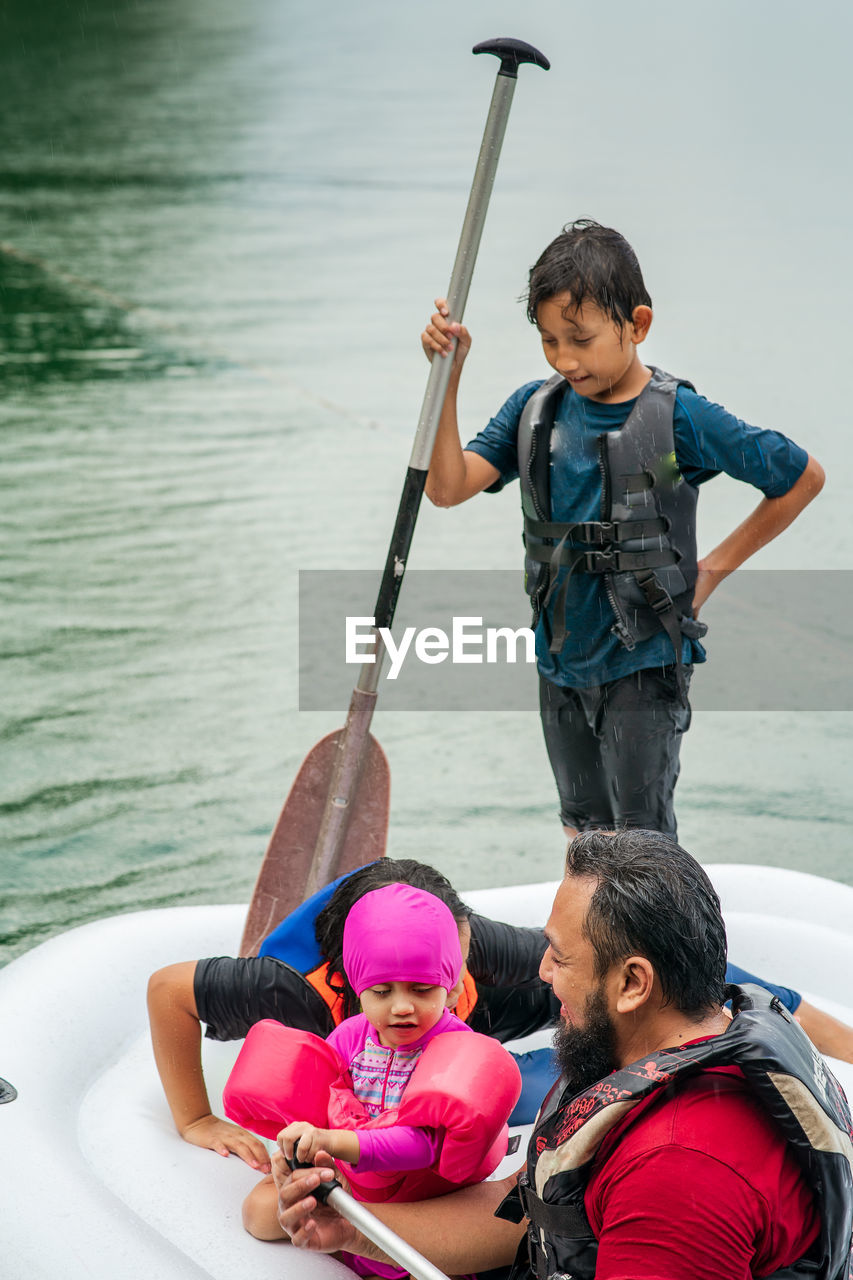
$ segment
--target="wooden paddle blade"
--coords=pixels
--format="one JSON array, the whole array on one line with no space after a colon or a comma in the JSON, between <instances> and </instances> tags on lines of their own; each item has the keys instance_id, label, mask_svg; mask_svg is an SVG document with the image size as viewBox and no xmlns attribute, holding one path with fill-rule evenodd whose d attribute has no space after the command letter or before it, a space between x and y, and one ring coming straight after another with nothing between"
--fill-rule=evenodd
<instances>
[{"instance_id":1,"label":"wooden paddle blade","mask_svg":"<svg viewBox=\"0 0 853 1280\"><path fill-rule=\"evenodd\" d=\"M281 812L267 849L250 903L239 954L244 957L256 954L263 940L287 914L302 903L343 729L339 729L320 740L305 758ZM371 862L385 854L390 804L390 770L384 750L372 735L368 735L358 782L351 802L351 811L340 857L331 879Z\"/></svg>"}]
</instances>

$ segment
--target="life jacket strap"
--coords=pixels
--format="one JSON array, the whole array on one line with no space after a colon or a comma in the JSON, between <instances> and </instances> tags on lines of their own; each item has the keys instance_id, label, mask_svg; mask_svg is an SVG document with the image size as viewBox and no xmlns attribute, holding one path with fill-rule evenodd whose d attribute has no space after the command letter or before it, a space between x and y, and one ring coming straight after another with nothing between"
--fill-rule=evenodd
<instances>
[{"instance_id":1,"label":"life jacket strap","mask_svg":"<svg viewBox=\"0 0 853 1280\"><path fill-rule=\"evenodd\" d=\"M544 559L549 565L548 587L542 602L542 610L547 608L556 587L561 567L568 566L568 572L565 576L556 598L554 612L554 627L549 650L553 655L561 652L568 634L566 619L566 609L569 586L574 571L582 567L588 553L578 551L566 546L568 535L567 533L554 548L543 548L545 552L551 551Z\"/></svg>"},{"instance_id":2,"label":"life jacket strap","mask_svg":"<svg viewBox=\"0 0 853 1280\"><path fill-rule=\"evenodd\" d=\"M575 542L597 547L667 533L672 523L666 516L656 516L646 520L632 521L588 521L571 523L537 520L526 518L524 524L525 540L545 538L556 539L570 538Z\"/></svg>"},{"instance_id":3,"label":"life jacket strap","mask_svg":"<svg viewBox=\"0 0 853 1280\"><path fill-rule=\"evenodd\" d=\"M522 1174L513 1188L503 1199L495 1210L493 1216L503 1220L519 1224L524 1220L525 1212L520 1191L520 1181L527 1176Z\"/></svg>"},{"instance_id":4,"label":"life jacket strap","mask_svg":"<svg viewBox=\"0 0 853 1280\"><path fill-rule=\"evenodd\" d=\"M627 494L642 492L647 492L655 487L657 479L652 471L648 469L644 469L639 472L626 475L620 475L614 478L614 488Z\"/></svg>"},{"instance_id":5,"label":"life jacket strap","mask_svg":"<svg viewBox=\"0 0 853 1280\"><path fill-rule=\"evenodd\" d=\"M593 1233L586 1213L582 1206L574 1204L550 1204L543 1200L534 1192L527 1179L524 1177L519 1180L518 1193L525 1214L534 1228L541 1230L549 1236L558 1236L568 1239L584 1239L592 1237Z\"/></svg>"},{"instance_id":6,"label":"life jacket strap","mask_svg":"<svg viewBox=\"0 0 853 1280\"><path fill-rule=\"evenodd\" d=\"M583 550L563 539L556 547L544 546L528 546L527 553L531 560L549 565L556 570L566 567L589 573L609 573L659 568L677 564L680 558L679 554L674 548L659 548L637 551L626 551L614 546L606 546L593 550Z\"/></svg>"},{"instance_id":7,"label":"life jacket strap","mask_svg":"<svg viewBox=\"0 0 853 1280\"><path fill-rule=\"evenodd\" d=\"M569 632L566 619L566 606L571 578L575 571L600 574L630 571L647 571L677 563L681 556L674 548L665 547L636 551L624 550L615 545L624 531L625 538L659 535L667 530L669 522L665 517L656 517L646 521L630 522L579 522L571 525L525 519L525 538L527 555L534 562L548 564L548 583L539 609L547 609L556 588L561 568L569 568L556 596L553 614L553 629L549 652L558 655L562 650ZM681 670L679 676L679 691L686 703L686 684ZM596 549L590 550L578 547L578 534L585 543L597 543ZM553 546L532 540L559 536L559 541ZM676 662L680 664L680 640L676 650ZM662 615L661 624L673 638ZM672 607L671 597L660 587Z\"/></svg>"},{"instance_id":8,"label":"life jacket strap","mask_svg":"<svg viewBox=\"0 0 853 1280\"><path fill-rule=\"evenodd\" d=\"M650 569L645 572L640 572L635 575L649 606L653 609L672 644L674 652L677 686L682 705L686 706L688 701L688 692L682 657L682 641L681 616L671 597L654 573Z\"/></svg>"}]
</instances>

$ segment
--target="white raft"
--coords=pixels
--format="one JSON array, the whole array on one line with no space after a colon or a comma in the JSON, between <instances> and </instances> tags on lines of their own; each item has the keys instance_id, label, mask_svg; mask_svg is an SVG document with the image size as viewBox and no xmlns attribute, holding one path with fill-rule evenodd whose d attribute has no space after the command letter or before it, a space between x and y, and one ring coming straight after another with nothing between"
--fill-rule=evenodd
<instances>
[{"instance_id":1,"label":"white raft","mask_svg":"<svg viewBox=\"0 0 853 1280\"><path fill-rule=\"evenodd\" d=\"M255 1280L351 1280L351 1272L331 1259L253 1240L242 1230L239 1205L258 1176L234 1156L225 1159L182 1142L175 1133L156 1072L148 1036L145 995L148 974L167 963L235 952L245 914L243 905L162 909L104 919L54 938L0 970L0 1074L18 1090L17 1099L0 1107L0 1167L3 1171L0 1222L0 1272L5 1280L156 1280L251 1277ZM809 1001L853 1024L853 888L797 872L750 866L714 866L707 868L722 898L732 957L743 967L800 990ZM465 893L464 899L482 913L517 924L543 924L557 884L552 883ZM203 1042L205 1073L214 1107L239 1045ZM853 1094L853 1065L830 1062L849 1094ZM549 1042L547 1032L512 1047L533 1048ZM503 1173L521 1162L517 1154L500 1167Z\"/></svg>"}]
</instances>

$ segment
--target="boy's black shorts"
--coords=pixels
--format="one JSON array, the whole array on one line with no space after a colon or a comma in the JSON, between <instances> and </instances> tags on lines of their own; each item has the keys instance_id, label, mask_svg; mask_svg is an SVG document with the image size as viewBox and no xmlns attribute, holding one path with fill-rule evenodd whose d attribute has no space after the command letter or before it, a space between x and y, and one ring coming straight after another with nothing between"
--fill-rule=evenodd
<instances>
[{"instance_id":1,"label":"boy's black shorts","mask_svg":"<svg viewBox=\"0 0 853 1280\"><path fill-rule=\"evenodd\" d=\"M559 793L563 825L581 830L626 826L656 830L674 839L678 838L672 797L678 776L681 736L689 727L692 711L679 698L674 665L644 669L600 686L584 689L563 688L540 677L540 709L546 746ZM689 688L692 666L684 666L685 679Z\"/></svg>"}]
</instances>

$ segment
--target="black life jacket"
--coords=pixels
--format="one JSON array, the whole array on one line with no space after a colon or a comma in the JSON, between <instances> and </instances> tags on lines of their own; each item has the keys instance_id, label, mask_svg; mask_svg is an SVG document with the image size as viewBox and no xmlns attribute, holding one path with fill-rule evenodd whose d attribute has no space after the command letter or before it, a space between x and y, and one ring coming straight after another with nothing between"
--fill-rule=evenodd
<instances>
[{"instance_id":1,"label":"black life jacket","mask_svg":"<svg viewBox=\"0 0 853 1280\"><path fill-rule=\"evenodd\" d=\"M709 1067L737 1065L757 1099L777 1123L793 1149L813 1193L821 1231L806 1259L773 1274L773 1280L847 1280L851 1273L853 1222L853 1130L845 1095L810 1040L775 996L752 984L726 989L733 1002L734 1019L725 1033L703 1042L649 1055L573 1096L558 1081L544 1102L530 1140L526 1170L497 1213L516 1222L528 1216L528 1269L540 1280L594 1280L598 1245L585 1212L584 1199L597 1151L608 1132L642 1100ZM516 1269L516 1276L527 1271L527 1264Z\"/></svg>"},{"instance_id":2,"label":"black life jacket","mask_svg":"<svg viewBox=\"0 0 853 1280\"><path fill-rule=\"evenodd\" d=\"M698 490L684 481L675 462L673 415L678 385L693 386L656 368L621 428L600 434L598 442L602 484L601 519L596 521L565 522L552 520L550 485L551 436L558 406L569 385L556 373L529 398L518 425L518 457L524 526L526 588L534 608L534 626L553 595L561 568L569 568L554 604L551 652L560 653L566 638L565 608L569 583L574 572L600 573L614 617L613 632L627 649L665 629L672 643L684 693L680 659L682 634L697 638L708 629L692 619L692 602L697 573L696 514Z\"/></svg>"}]
</instances>

